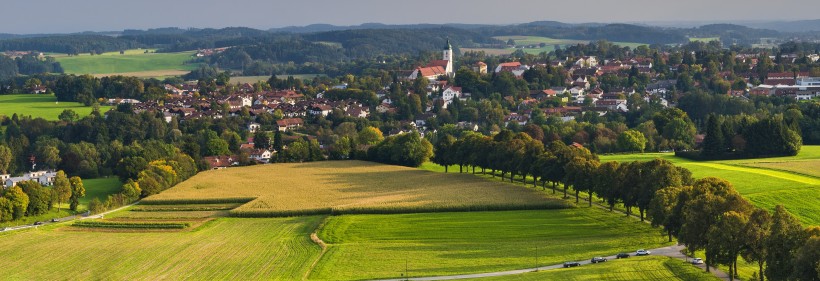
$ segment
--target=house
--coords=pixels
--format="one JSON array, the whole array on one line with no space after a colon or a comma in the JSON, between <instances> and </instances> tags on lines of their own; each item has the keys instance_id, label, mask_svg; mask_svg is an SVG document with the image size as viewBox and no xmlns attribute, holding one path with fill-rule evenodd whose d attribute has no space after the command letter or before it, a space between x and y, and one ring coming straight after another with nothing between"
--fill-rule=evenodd
<instances>
[{"instance_id":1,"label":"house","mask_svg":"<svg viewBox=\"0 0 820 281\"><path fill-rule=\"evenodd\" d=\"M273 152L267 149L253 149L249 151L249 158L255 161L262 163L269 163L272 156Z\"/></svg>"},{"instance_id":2,"label":"house","mask_svg":"<svg viewBox=\"0 0 820 281\"><path fill-rule=\"evenodd\" d=\"M611 111L617 111L626 112L628 111L627 102L626 100L620 99L602 99L595 101L594 104L597 107L601 107Z\"/></svg>"},{"instance_id":3,"label":"house","mask_svg":"<svg viewBox=\"0 0 820 281\"><path fill-rule=\"evenodd\" d=\"M482 74L487 74L487 64L483 62L479 61L474 65L472 66L472 70L477 73Z\"/></svg>"},{"instance_id":4,"label":"house","mask_svg":"<svg viewBox=\"0 0 820 281\"><path fill-rule=\"evenodd\" d=\"M773 85L795 85L796 79L808 77L808 72L773 72L768 74L763 84L775 86Z\"/></svg>"},{"instance_id":5,"label":"house","mask_svg":"<svg viewBox=\"0 0 820 281\"><path fill-rule=\"evenodd\" d=\"M509 72L511 73L516 77L520 79L525 71L530 69L530 67L526 65L523 65L519 62L508 62L504 63L500 63L496 68L494 73Z\"/></svg>"},{"instance_id":6,"label":"house","mask_svg":"<svg viewBox=\"0 0 820 281\"><path fill-rule=\"evenodd\" d=\"M302 119L300 118L285 118L287 119L277 120L277 126L279 131L284 132L295 129L301 127L304 123Z\"/></svg>"},{"instance_id":7,"label":"house","mask_svg":"<svg viewBox=\"0 0 820 281\"><path fill-rule=\"evenodd\" d=\"M437 80L439 76L445 76L454 77L455 73L453 67L453 51L449 39L448 40L442 52L442 60L433 60L424 67L418 67L407 77L412 80L417 78L420 76L424 77L431 81Z\"/></svg>"},{"instance_id":8,"label":"house","mask_svg":"<svg viewBox=\"0 0 820 281\"><path fill-rule=\"evenodd\" d=\"M33 86L30 90L32 94L42 94L47 93L48 89L48 88L42 85L35 85L37 86Z\"/></svg>"},{"instance_id":9,"label":"house","mask_svg":"<svg viewBox=\"0 0 820 281\"><path fill-rule=\"evenodd\" d=\"M316 115L327 116L332 112L332 107L326 104L315 104L308 108L308 113L312 115Z\"/></svg>"},{"instance_id":10,"label":"house","mask_svg":"<svg viewBox=\"0 0 820 281\"><path fill-rule=\"evenodd\" d=\"M569 90L571 96L578 98L579 97L584 95L585 89L581 87L577 86L575 86Z\"/></svg>"},{"instance_id":11,"label":"house","mask_svg":"<svg viewBox=\"0 0 820 281\"><path fill-rule=\"evenodd\" d=\"M462 94L462 87L448 86L442 93L442 98L444 102L444 109L449 104L455 99L457 99L461 98Z\"/></svg>"},{"instance_id":12,"label":"house","mask_svg":"<svg viewBox=\"0 0 820 281\"><path fill-rule=\"evenodd\" d=\"M598 65L598 62L595 56L584 56L575 61L575 65L585 67L594 67Z\"/></svg>"},{"instance_id":13,"label":"house","mask_svg":"<svg viewBox=\"0 0 820 281\"><path fill-rule=\"evenodd\" d=\"M203 161L204 161L209 165L210 169L215 170L224 169L228 167L235 166L239 166L238 158L233 155L228 156L222 155L224 156L213 156L203 157Z\"/></svg>"},{"instance_id":14,"label":"house","mask_svg":"<svg viewBox=\"0 0 820 281\"><path fill-rule=\"evenodd\" d=\"M514 112L509 115L505 117L505 126L506 126L511 122L515 122L519 125L523 125L522 126L527 124L529 120L529 116L527 115L522 115Z\"/></svg>"},{"instance_id":15,"label":"house","mask_svg":"<svg viewBox=\"0 0 820 281\"><path fill-rule=\"evenodd\" d=\"M261 128L261 124L253 122L248 125L248 129L250 133L254 133Z\"/></svg>"},{"instance_id":16,"label":"house","mask_svg":"<svg viewBox=\"0 0 820 281\"><path fill-rule=\"evenodd\" d=\"M3 179L4 186L8 188L16 186L19 182L28 181L35 181L44 186L49 186L53 185L57 173L52 171L36 171L32 172L26 173L19 177L10 177L10 175L0 175L0 179Z\"/></svg>"}]
</instances>

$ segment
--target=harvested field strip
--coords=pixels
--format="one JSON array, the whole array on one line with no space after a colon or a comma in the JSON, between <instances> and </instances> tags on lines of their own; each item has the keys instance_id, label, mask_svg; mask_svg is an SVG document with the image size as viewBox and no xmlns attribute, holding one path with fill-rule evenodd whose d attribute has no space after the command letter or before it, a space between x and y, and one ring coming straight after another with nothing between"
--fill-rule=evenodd
<instances>
[{"instance_id":1,"label":"harvested field strip","mask_svg":"<svg viewBox=\"0 0 820 281\"><path fill-rule=\"evenodd\" d=\"M802 175L818 178L820 177L820 160L808 160L804 161L775 162L744 163L739 165L750 167L762 168L795 173Z\"/></svg>"},{"instance_id":2,"label":"harvested field strip","mask_svg":"<svg viewBox=\"0 0 820 281\"><path fill-rule=\"evenodd\" d=\"M196 211L216 211L231 210L239 206L238 204L231 204L229 205L205 205L201 206L193 205L181 205L177 206L173 205L155 205L137 206L130 209L131 212L173 212Z\"/></svg>"},{"instance_id":3,"label":"harvested field strip","mask_svg":"<svg viewBox=\"0 0 820 281\"><path fill-rule=\"evenodd\" d=\"M190 227L192 224L189 222L148 222L142 221L138 222L128 221L77 221L72 224L72 226L90 228L116 228L139 229L182 229Z\"/></svg>"},{"instance_id":4,"label":"harvested field strip","mask_svg":"<svg viewBox=\"0 0 820 281\"><path fill-rule=\"evenodd\" d=\"M140 202L140 205L172 205L195 204L216 204L239 203L243 204L254 200L257 197L229 197L227 198L182 198L178 199L174 198L151 198L145 199Z\"/></svg>"},{"instance_id":5,"label":"harvested field strip","mask_svg":"<svg viewBox=\"0 0 820 281\"><path fill-rule=\"evenodd\" d=\"M116 215L116 218L135 219L139 220L150 219L186 219L207 218L224 217L228 216L228 211L181 211L179 212L128 212L121 214Z\"/></svg>"},{"instance_id":6,"label":"harvested field strip","mask_svg":"<svg viewBox=\"0 0 820 281\"><path fill-rule=\"evenodd\" d=\"M284 210L280 211L274 210L236 210L230 211L230 215L234 217L282 217L312 215L336 215L359 214L401 214L424 213L449 212L466 212L489 211L530 210L547 210L571 208L571 204L561 201L552 201L552 202L533 204L518 204L512 203L508 204L486 205L472 205L430 206L408 207L390 206L341 207L314 209L290 210Z\"/></svg>"}]
</instances>

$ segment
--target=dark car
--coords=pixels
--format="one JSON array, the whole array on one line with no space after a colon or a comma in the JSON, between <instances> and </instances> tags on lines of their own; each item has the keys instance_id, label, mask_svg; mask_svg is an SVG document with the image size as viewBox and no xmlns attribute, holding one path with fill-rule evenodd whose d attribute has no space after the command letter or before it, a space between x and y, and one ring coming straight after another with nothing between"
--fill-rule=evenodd
<instances>
[{"instance_id":1,"label":"dark car","mask_svg":"<svg viewBox=\"0 0 820 281\"><path fill-rule=\"evenodd\" d=\"M45 223L41 221L38 221L33 224L34 225L42 225Z\"/></svg>"},{"instance_id":2,"label":"dark car","mask_svg":"<svg viewBox=\"0 0 820 281\"><path fill-rule=\"evenodd\" d=\"M564 268L566 268L580 266L580 263L578 262L565 262L563 265Z\"/></svg>"},{"instance_id":3,"label":"dark car","mask_svg":"<svg viewBox=\"0 0 820 281\"><path fill-rule=\"evenodd\" d=\"M628 258L631 256L627 253L620 253L616 255L617 260L618 259L624 258Z\"/></svg>"},{"instance_id":4,"label":"dark car","mask_svg":"<svg viewBox=\"0 0 820 281\"><path fill-rule=\"evenodd\" d=\"M607 260L606 258L602 257L595 257L591 259L591 263L595 263L606 262Z\"/></svg>"}]
</instances>

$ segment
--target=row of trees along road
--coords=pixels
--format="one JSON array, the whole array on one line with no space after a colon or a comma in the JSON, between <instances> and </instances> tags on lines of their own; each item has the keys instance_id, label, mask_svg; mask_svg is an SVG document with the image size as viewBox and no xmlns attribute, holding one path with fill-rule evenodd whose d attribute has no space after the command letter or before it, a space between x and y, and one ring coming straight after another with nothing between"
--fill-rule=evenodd
<instances>
[{"instance_id":1,"label":"row of trees along road","mask_svg":"<svg viewBox=\"0 0 820 281\"><path fill-rule=\"evenodd\" d=\"M707 268L719 264L728 266L732 277L736 276L738 255L750 262L757 262L760 270L755 274L760 281L767 277L771 280L816 280L819 271L817 262L820 255L820 227L804 229L800 222L781 206L777 206L773 215L765 210L756 208L738 193L728 181L711 177L695 180L690 171L660 158L645 162L599 162L597 156L580 146L569 146L557 141L544 145L523 132L515 134L505 130L491 137L473 132L462 132L458 139L449 134L433 135L435 152L432 161L445 167L447 173L450 165L458 165L461 173L467 166L474 174L479 167L484 174L488 168L494 178L499 170L502 180L508 179L512 182L518 175L523 182L530 176L534 187L540 181L544 187L551 181L554 194L559 183L563 185L564 198L570 188L574 189L577 204L580 192L587 192L590 207L595 194L609 206L611 212L618 203L623 204L629 216L633 207L637 207L642 221L648 217L671 241L674 236L692 252L702 250L706 252Z\"/></svg>"},{"instance_id":2,"label":"row of trees along road","mask_svg":"<svg viewBox=\"0 0 820 281\"><path fill-rule=\"evenodd\" d=\"M81 178L76 176L70 178L62 171L58 171L52 186L42 186L39 182L31 180L19 182L16 186L0 189L0 222L6 222L19 219L25 216L37 216L45 214L52 210L56 202L58 213L63 203L69 203L69 209L73 211L77 211L80 198L85 197L85 188Z\"/></svg>"}]
</instances>

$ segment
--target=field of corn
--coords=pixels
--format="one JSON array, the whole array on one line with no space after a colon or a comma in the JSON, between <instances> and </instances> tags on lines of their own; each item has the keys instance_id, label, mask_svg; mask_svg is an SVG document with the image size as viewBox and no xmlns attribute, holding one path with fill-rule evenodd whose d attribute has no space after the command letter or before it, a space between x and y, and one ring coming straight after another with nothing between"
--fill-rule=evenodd
<instances>
[{"instance_id":1,"label":"field of corn","mask_svg":"<svg viewBox=\"0 0 820 281\"><path fill-rule=\"evenodd\" d=\"M330 161L313 163L264 165L203 172L165 192L143 200L148 203L204 203L252 197L257 198L231 211L231 216L244 217L268 217L325 214L359 214L374 213L381 214L427 212L549 209L566 208L565 204L538 191L485 180L466 174L451 174L447 175L417 169L358 161Z\"/></svg>"}]
</instances>

